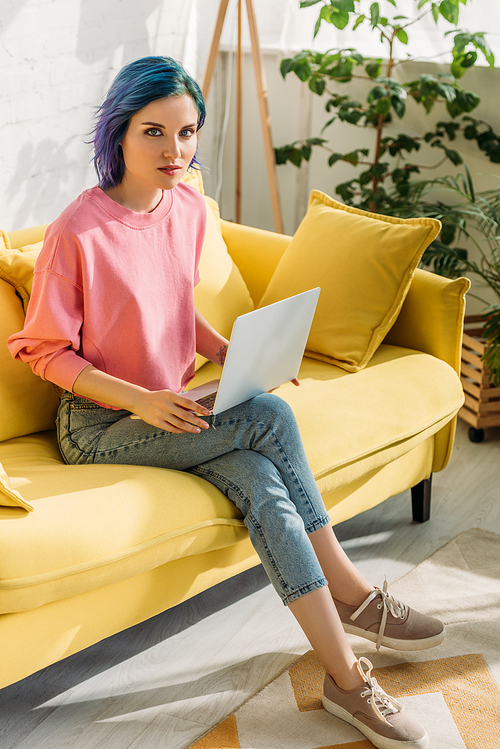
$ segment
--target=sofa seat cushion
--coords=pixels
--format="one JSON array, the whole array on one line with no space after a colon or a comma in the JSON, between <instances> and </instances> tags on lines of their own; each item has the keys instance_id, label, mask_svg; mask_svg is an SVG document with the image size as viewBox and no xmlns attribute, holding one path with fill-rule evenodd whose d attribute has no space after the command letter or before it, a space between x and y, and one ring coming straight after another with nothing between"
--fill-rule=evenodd
<instances>
[{"instance_id":1,"label":"sofa seat cushion","mask_svg":"<svg viewBox=\"0 0 500 749\"><path fill-rule=\"evenodd\" d=\"M437 432L456 415L464 400L460 379L450 365L434 357L414 350L382 344L365 369L355 373L347 373L339 368L316 360L304 359L299 376L301 384L298 388L289 383L277 391L292 407L298 421L303 441L312 469L321 492L325 496L370 474L406 453Z\"/></svg>"},{"instance_id":2,"label":"sofa seat cushion","mask_svg":"<svg viewBox=\"0 0 500 749\"><path fill-rule=\"evenodd\" d=\"M99 465L68 466L61 460L54 431L11 440L0 444L0 459L13 485L35 509L30 514L19 508L0 507L0 613L26 610L135 576L172 560L230 546L248 536L238 510L214 487L202 479L186 473L150 467Z\"/></svg>"},{"instance_id":3,"label":"sofa seat cushion","mask_svg":"<svg viewBox=\"0 0 500 749\"><path fill-rule=\"evenodd\" d=\"M202 479L185 473L146 467L105 465L67 466L62 462L53 433L44 433L0 443L0 458L13 486L36 509L28 514L20 508L0 508L0 612L24 610L122 580L175 559L222 548L246 538L247 533L238 511L220 492ZM451 366L427 354L382 344L365 369L353 375L322 361L305 359L300 373L301 387L286 384L277 391L294 408L312 469L324 496L370 474L416 447L435 433L456 414L464 398L459 379ZM213 378L215 365L203 366L193 384Z\"/></svg>"}]
</instances>

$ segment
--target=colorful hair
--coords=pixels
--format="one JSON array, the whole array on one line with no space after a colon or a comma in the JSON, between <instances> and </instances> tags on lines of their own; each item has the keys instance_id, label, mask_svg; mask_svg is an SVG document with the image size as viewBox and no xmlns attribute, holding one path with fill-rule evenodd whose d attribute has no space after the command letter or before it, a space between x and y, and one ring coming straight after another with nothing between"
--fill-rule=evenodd
<instances>
[{"instance_id":1,"label":"colorful hair","mask_svg":"<svg viewBox=\"0 0 500 749\"><path fill-rule=\"evenodd\" d=\"M188 95L192 98L199 114L197 130L201 128L205 120L206 111L202 93L197 83L190 77L181 64L168 57L156 56L148 56L132 62L123 67L114 80L102 105L98 108L96 116L97 121L92 133L92 141L94 148L94 164L99 180L99 185L103 190L115 186L122 182L125 166L120 143L127 130L131 117L138 111L154 100L168 97ZM190 166L200 163L194 156Z\"/></svg>"}]
</instances>

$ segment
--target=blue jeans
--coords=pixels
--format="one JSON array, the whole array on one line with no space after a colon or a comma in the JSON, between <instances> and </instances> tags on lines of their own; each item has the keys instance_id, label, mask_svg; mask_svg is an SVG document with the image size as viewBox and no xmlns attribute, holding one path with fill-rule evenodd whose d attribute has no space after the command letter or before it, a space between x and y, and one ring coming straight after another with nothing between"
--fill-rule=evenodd
<instances>
[{"instance_id":1,"label":"blue jeans","mask_svg":"<svg viewBox=\"0 0 500 749\"><path fill-rule=\"evenodd\" d=\"M66 393L62 397L57 420L59 444L64 459L70 464L105 463L153 466L190 472L205 479L219 488L241 511L252 542L272 583L285 604L328 583L325 578L307 534L327 525L330 520L310 469L295 418L289 406L277 396L264 394L215 416L203 417L211 426L199 434L173 434L136 419L132 420L128 411L105 409L88 400Z\"/></svg>"}]
</instances>

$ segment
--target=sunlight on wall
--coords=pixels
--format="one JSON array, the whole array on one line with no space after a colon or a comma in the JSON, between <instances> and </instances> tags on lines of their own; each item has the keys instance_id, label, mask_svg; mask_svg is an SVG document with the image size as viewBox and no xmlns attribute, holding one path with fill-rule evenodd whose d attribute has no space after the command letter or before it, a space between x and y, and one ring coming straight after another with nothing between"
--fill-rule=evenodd
<instances>
[{"instance_id":1,"label":"sunlight on wall","mask_svg":"<svg viewBox=\"0 0 500 749\"><path fill-rule=\"evenodd\" d=\"M202 29L214 26L217 3L205 3L201 0L191 0L181 3L174 0L83 0L74 3L63 0L2 0L0 19L0 78L3 82L0 97L0 226L8 230L51 221L84 189L95 183L90 150L84 142L91 127L94 107L99 104L116 72L128 61L147 54L167 54L183 62L196 77L199 54L204 65L208 41ZM205 38L199 42L199 33Z\"/></svg>"}]
</instances>

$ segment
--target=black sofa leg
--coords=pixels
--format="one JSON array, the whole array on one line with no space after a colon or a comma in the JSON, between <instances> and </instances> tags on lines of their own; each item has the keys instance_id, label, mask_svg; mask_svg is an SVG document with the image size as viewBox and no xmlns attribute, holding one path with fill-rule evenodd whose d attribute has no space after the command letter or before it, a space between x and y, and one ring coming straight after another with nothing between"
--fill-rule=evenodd
<instances>
[{"instance_id":1,"label":"black sofa leg","mask_svg":"<svg viewBox=\"0 0 500 749\"><path fill-rule=\"evenodd\" d=\"M411 489L413 521L422 523L428 521L430 517L431 489L432 489L432 473L429 478L422 481Z\"/></svg>"}]
</instances>

